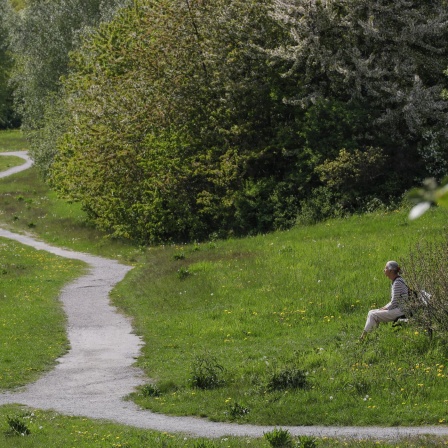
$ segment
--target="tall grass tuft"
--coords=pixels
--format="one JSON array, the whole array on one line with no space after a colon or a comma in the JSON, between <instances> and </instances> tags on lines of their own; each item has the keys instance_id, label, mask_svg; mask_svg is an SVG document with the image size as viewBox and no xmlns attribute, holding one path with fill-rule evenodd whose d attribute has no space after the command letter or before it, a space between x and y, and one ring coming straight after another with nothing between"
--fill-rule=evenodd
<instances>
[{"instance_id":1,"label":"tall grass tuft","mask_svg":"<svg viewBox=\"0 0 448 448\"><path fill-rule=\"evenodd\" d=\"M8 430L7 430L6 434L10 435L23 436L31 434L31 431L21 416L9 416L9 414L6 418L8 426Z\"/></svg>"},{"instance_id":2,"label":"tall grass tuft","mask_svg":"<svg viewBox=\"0 0 448 448\"><path fill-rule=\"evenodd\" d=\"M293 439L289 431L281 428L276 428L270 432L265 433L264 436L269 443L272 448L293 448Z\"/></svg>"},{"instance_id":3,"label":"tall grass tuft","mask_svg":"<svg viewBox=\"0 0 448 448\"><path fill-rule=\"evenodd\" d=\"M290 389L306 389L309 385L306 372L295 367L286 367L275 373L271 376L267 385L267 390L271 392L274 391L282 391Z\"/></svg>"},{"instance_id":4,"label":"tall grass tuft","mask_svg":"<svg viewBox=\"0 0 448 448\"><path fill-rule=\"evenodd\" d=\"M192 364L191 375L190 381L193 388L196 388L204 390L214 389L223 386L225 383L225 379L223 378L224 368L221 364L219 364L216 358L207 354L205 355L200 355L196 356Z\"/></svg>"}]
</instances>

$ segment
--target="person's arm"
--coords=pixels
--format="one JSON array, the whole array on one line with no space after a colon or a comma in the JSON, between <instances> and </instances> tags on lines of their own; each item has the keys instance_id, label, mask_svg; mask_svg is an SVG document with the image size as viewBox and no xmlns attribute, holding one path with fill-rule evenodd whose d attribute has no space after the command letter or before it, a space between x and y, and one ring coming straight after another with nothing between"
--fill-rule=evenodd
<instances>
[{"instance_id":1,"label":"person's arm","mask_svg":"<svg viewBox=\"0 0 448 448\"><path fill-rule=\"evenodd\" d=\"M385 305L379 309L383 310L388 310L392 304L394 295L393 288L393 284L391 287L391 298L390 302Z\"/></svg>"}]
</instances>

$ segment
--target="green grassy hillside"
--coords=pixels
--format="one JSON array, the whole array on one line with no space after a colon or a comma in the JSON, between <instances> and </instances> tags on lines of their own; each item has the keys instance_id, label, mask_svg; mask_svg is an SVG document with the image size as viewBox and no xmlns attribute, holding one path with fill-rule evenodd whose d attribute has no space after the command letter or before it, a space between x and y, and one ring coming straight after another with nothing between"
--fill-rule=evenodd
<instances>
[{"instance_id":1,"label":"green grassy hillside","mask_svg":"<svg viewBox=\"0 0 448 448\"><path fill-rule=\"evenodd\" d=\"M439 424L448 420L448 384L446 375L447 353L445 342L437 336L432 340L414 330L411 325L400 329L384 324L362 344L358 341L368 310L389 302L390 282L383 274L384 264L391 258L403 263L409 251L420 239L435 240L447 231L448 213L443 210L435 210L417 221L409 222L406 211L359 216L247 239L211 242L203 245L151 248L141 263L115 291L115 303L133 317L138 333L142 335L146 343L140 365L155 382L134 398L140 405L165 413L200 415L216 420L234 420L263 424L292 425L332 424L349 425ZM215 387L209 390L191 387L195 375L210 376Z\"/></svg>"}]
</instances>

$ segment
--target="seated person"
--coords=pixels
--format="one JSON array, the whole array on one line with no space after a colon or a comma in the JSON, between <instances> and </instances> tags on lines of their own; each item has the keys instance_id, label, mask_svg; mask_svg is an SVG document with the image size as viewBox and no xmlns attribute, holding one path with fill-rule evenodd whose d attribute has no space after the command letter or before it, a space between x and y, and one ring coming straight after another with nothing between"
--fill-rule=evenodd
<instances>
[{"instance_id":1,"label":"seated person","mask_svg":"<svg viewBox=\"0 0 448 448\"><path fill-rule=\"evenodd\" d=\"M402 301L408 299L408 287L403 279L400 275L400 267L396 261L388 261L385 266L384 273L392 282L391 291L391 299L389 303L381 308L369 311L365 327L361 335L360 340L364 339L368 332L372 331L375 328L382 322L393 322L399 317L404 315L404 312L399 308Z\"/></svg>"}]
</instances>

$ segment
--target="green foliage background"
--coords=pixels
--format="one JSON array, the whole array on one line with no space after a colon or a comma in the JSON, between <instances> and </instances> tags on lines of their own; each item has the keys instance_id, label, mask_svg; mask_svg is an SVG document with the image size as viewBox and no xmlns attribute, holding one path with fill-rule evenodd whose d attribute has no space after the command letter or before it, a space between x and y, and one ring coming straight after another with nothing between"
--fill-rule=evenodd
<instances>
[{"instance_id":1,"label":"green foliage background","mask_svg":"<svg viewBox=\"0 0 448 448\"><path fill-rule=\"evenodd\" d=\"M0 3L0 129L11 127L18 124L17 118L14 113L13 108L13 90L9 83L9 79L13 64L12 56L8 50L8 29L7 20L11 13L11 9L7 0L1 0Z\"/></svg>"},{"instance_id":2,"label":"green foliage background","mask_svg":"<svg viewBox=\"0 0 448 448\"><path fill-rule=\"evenodd\" d=\"M103 25L72 58L73 70L64 83L65 127L51 171L52 185L71 199L79 200L97 226L116 235L144 242L200 240L214 236L253 234L290 227L298 218L305 223L398 202L403 191L434 168L434 160L445 165L447 157L434 147L447 140L440 122L446 114L446 103L441 97L445 51L436 39L447 42L447 27L434 28L431 24L442 11L441 5L429 6L398 2L389 13L381 2L331 2L328 7L291 1L286 13L281 2L257 1L170 2L160 1L136 1L133 6L122 10L109 25ZM420 45L409 30L418 25ZM427 142L434 150L431 157L425 146ZM390 94L395 88L404 93Z\"/></svg>"},{"instance_id":3,"label":"green foliage background","mask_svg":"<svg viewBox=\"0 0 448 448\"><path fill-rule=\"evenodd\" d=\"M74 58L76 69L66 82L69 114L76 117L62 141L52 172L52 184L69 196L81 200L88 213L101 228L113 230L115 234L147 242L155 242L169 239L182 240L207 237L213 232L238 234L263 231L290 224L294 217L287 204L296 202L297 177L293 169L297 156L292 149L272 144L275 134L292 133L283 122L293 112L291 107L276 100L274 81L284 83L256 47L266 42L262 31L266 26L275 27L266 15L267 2L221 2L201 8L180 2L146 2L122 11L117 20L101 29ZM87 180L81 185L75 180L79 175Z\"/></svg>"},{"instance_id":4,"label":"green foliage background","mask_svg":"<svg viewBox=\"0 0 448 448\"><path fill-rule=\"evenodd\" d=\"M6 25L11 44L6 48L13 57L12 77L16 104L31 143L31 152L44 177L65 198L78 201L98 228L144 244L257 234L361 211L395 207L406 190L428 176L442 177L448 170L447 98L442 95L447 83L448 14L444 0L429 2L399 0L391 4L383 0L336 0L314 3L303 0L136 0L130 3L118 0L108 4L79 0L56 0L52 2L30 2L21 14L9 14Z\"/></svg>"}]
</instances>

